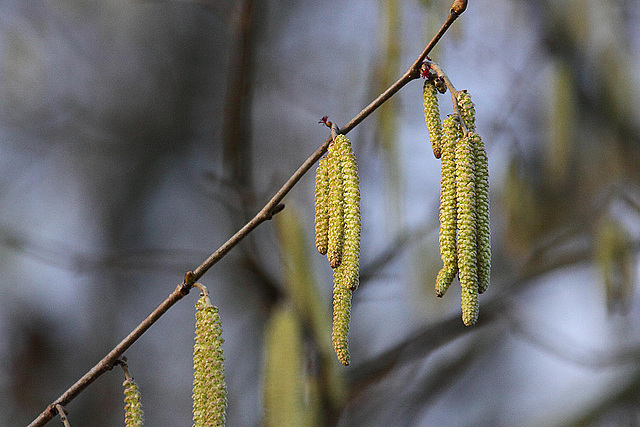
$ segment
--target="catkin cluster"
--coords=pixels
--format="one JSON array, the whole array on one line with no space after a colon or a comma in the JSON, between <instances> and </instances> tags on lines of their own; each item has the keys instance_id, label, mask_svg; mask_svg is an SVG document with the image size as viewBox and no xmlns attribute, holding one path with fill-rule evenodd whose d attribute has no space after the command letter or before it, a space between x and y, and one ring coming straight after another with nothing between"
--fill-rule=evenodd
<instances>
[{"instance_id":1,"label":"catkin cluster","mask_svg":"<svg viewBox=\"0 0 640 427\"><path fill-rule=\"evenodd\" d=\"M425 121L428 127L434 154L441 159L441 191L439 217L440 221L439 242L443 266L437 276L435 289L438 297L443 296L457 274L462 288L462 315L463 323L468 326L476 323L479 311L478 294L483 293L489 287L490 265L490 243L488 161L485 147L475 128L475 108L470 96L466 91L458 91L456 95L460 117L453 115L444 120L440 129L440 118L436 96L436 90L431 80L426 80L424 88ZM459 119L464 121L465 132Z\"/></svg>"},{"instance_id":2,"label":"catkin cluster","mask_svg":"<svg viewBox=\"0 0 640 427\"><path fill-rule=\"evenodd\" d=\"M361 227L360 216L360 194L357 164L350 141L342 134L336 136L329 147L327 156L320 160L316 174L315 193L315 217L316 245L319 252L326 256L334 272L334 308L332 342L338 358L343 365L349 365L348 336L352 293L357 289L359 282L359 260Z\"/></svg>"},{"instance_id":3,"label":"catkin cluster","mask_svg":"<svg viewBox=\"0 0 640 427\"><path fill-rule=\"evenodd\" d=\"M221 335L222 329L217 307L212 306L207 296L203 295L196 303L196 333L194 349L193 413L194 427L208 426L223 426L225 422L225 414L227 403L222 347L223 339Z\"/></svg>"}]
</instances>

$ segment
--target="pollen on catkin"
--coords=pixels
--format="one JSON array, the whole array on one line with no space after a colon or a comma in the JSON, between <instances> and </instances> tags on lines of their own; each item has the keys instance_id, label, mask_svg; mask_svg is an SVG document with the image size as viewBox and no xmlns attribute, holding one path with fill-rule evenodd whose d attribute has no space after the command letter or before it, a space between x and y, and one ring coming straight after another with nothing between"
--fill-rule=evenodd
<instances>
[{"instance_id":1,"label":"pollen on catkin","mask_svg":"<svg viewBox=\"0 0 640 427\"><path fill-rule=\"evenodd\" d=\"M194 427L209 426L223 426L225 422L225 415L227 403L224 367L224 359L222 351L222 329L218 309L210 304L207 296L203 296L196 302L196 333L194 349L193 413Z\"/></svg>"},{"instance_id":2,"label":"pollen on catkin","mask_svg":"<svg viewBox=\"0 0 640 427\"><path fill-rule=\"evenodd\" d=\"M456 159L455 155L456 141L461 137L461 131L458 119L454 116L450 116L443 121L442 153L441 160L441 188L439 218L440 222L439 241L443 269L439 272L436 284L436 295L441 298L450 286L458 270L456 241L457 223L456 188Z\"/></svg>"},{"instance_id":3,"label":"pollen on catkin","mask_svg":"<svg viewBox=\"0 0 640 427\"><path fill-rule=\"evenodd\" d=\"M340 155L342 140L339 136L329 145L327 159L327 166L329 185L329 192L328 211L329 215L328 244L327 257L332 268L336 268L341 264L344 241L344 194Z\"/></svg>"},{"instance_id":4,"label":"pollen on catkin","mask_svg":"<svg viewBox=\"0 0 640 427\"><path fill-rule=\"evenodd\" d=\"M316 247L320 254L327 255L328 245L329 215L329 182L327 166L327 157L325 156L319 160L319 162L316 173L315 186L315 221Z\"/></svg>"},{"instance_id":5,"label":"pollen on catkin","mask_svg":"<svg viewBox=\"0 0 640 427\"><path fill-rule=\"evenodd\" d=\"M351 309L352 290L348 289L337 284L342 280L338 277L342 274L341 269L336 269L334 273L333 308L333 323L332 340L334 349L339 360L344 366L348 366L350 362L350 358L348 346L348 337Z\"/></svg>"},{"instance_id":6,"label":"pollen on catkin","mask_svg":"<svg viewBox=\"0 0 640 427\"><path fill-rule=\"evenodd\" d=\"M480 294L484 292L488 289L490 281L491 259L490 226L489 203L488 159L485 147L479 135L471 132L470 137L474 139L476 167L476 178L475 182L476 198L476 210L477 220L476 229L477 237L476 241L477 247L477 263L478 291Z\"/></svg>"},{"instance_id":7,"label":"pollen on catkin","mask_svg":"<svg viewBox=\"0 0 640 427\"><path fill-rule=\"evenodd\" d=\"M462 138L457 142L455 151L456 171L456 191L457 213L458 243L458 275L462 289L462 313L463 323L467 326L475 324L478 316L478 288L477 265L476 222L475 157L475 149L474 145L475 139L467 135Z\"/></svg>"},{"instance_id":8,"label":"pollen on catkin","mask_svg":"<svg viewBox=\"0 0 640 427\"><path fill-rule=\"evenodd\" d=\"M139 389L133 378L130 378L125 380L123 384L124 388L125 416L125 427L139 427L143 425L143 414Z\"/></svg>"},{"instance_id":9,"label":"pollen on catkin","mask_svg":"<svg viewBox=\"0 0 640 427\"><path fill-rule=\"evenodd\" d=\"M425 120L429 134L431 144L433 153L437 159L441 159L441 153L442 127L437 96L438 91L435 86L432 80L426 78L423 88L424 110Z\"/></svg>"},{"instance_id":10,"label":"pollen on catkin","mask_svg":"<svg viewBox=\"0 0 640 427\"><path fill-rule=\"evenodd\" d=\"M341 270L341 286L354 290L358 287L359 281L359 260L361 229L360 206L360 196L358 170L357 163L349 140L343 135L338 135L335 140L340 140L338 147L341 164L341 171L343 188L344 241L343 248L342 261L339 267Z\"/></svg>"}]
</instances>

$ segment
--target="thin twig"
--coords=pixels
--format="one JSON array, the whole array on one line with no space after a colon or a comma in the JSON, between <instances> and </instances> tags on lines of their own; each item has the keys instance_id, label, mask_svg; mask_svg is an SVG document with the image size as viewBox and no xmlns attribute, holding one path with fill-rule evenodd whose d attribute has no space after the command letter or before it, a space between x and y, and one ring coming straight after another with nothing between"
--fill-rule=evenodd
<instances>
[{"instance_id":1,"label":"thin twig","mask_svg":"<svg viewBox=\"0 0 640 427\"><path fill-rule=\"evenodd\" d=\"M176 288L155 310L97 364L65 392L33 421L29 426L42 426L53 418L57 413L56 405L66 405L100 376L104 373L112 369L115 362L121 355L173 305L189 293L189 288L183 283Z\"/></svg>"},{"instance_id":2,"label":"thin twig","mask_svg":"<svg viewBox=\"0 0 640 427\"><path fill-rule=\"evenodd\" d=\"M189 293L191 288L204 274L252 231L262 223L272 218L274 214L282 210L281 201L297 183L326 152L333 138L329 137L304 162L257 214L200 265L194 270L187 273L183 282L144 320L97 364L42 412L28 427L42 426L52 419L57 412L56 405L66 405L88 386L104 373L112 369L117 359L173 305ZM341 134L346 134L360 123L409 82L420 77L420 68L429 53L452 24L464 10L452 8L446 21L416 60L402 76L392 85L361 111L340 130ZM454 6L461 2L456 0Z\"/></svg>"},{"instance_id":3,"label":"thin twig","mask_svg":"<svg viewBox=\"0 0 640 427\"><path fill-rule=\"evenodd\" d=\"M63 406L57 403L55 407L58 414L59 414L62 421L65 427L70 427L70 424L65 412L65 410Z\"/></svg>"},{"instance_id":4,"label":"thin twig","mask_svg":"<svg viewBox=\"0 0 640 427\"><path fill-rule=\"evenodd\" d=\"M469 132L464 120L460 112L458 104L457 95L458 92L448 77L439 66L439 65L434 62L428 61L424 63L431 69L435 71L437 75L443 79L451 95L454 112L458 117L460 122L463 133L466 136Z\"/></svg>"},{"instance_id":5,"label":"thin twig","mask_svg":"<svg viewBox=\"0 0 640 427\"><path fill-rule=\"evenodd\" d=\"M114 365L120 365L125 375L125 379L127 380L131 380L134 378L132 378L128 369L128 366L126 362L126 358L122 358L118 359Z\"/></svg>"}]
</instances>

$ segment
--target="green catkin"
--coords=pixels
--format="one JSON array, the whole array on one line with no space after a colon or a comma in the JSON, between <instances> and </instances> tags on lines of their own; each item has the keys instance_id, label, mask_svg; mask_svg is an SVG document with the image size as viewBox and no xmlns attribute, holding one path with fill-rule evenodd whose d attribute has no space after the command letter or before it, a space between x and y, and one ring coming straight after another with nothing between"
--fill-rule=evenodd
<instances>
[{"instance_id":1,"label":"green catkin","mask_svg":"<svg viewBox=\"0 0 640 427\"><path fill-rule=\"evenodd\" d=\"M457 272L458 265L456 243L457 218L456 195L456 160L455 156L456 142L461 137L461 131L458 119L454 116L449 116L443 123L442 153L441 160L441 188L439 218L440 222L439 237L439 243L443 267L438 274L436 282L436 295L441 298L450 286Z\"/></svg>"},{"instance_id":2,"label":"green catkin","mask_svg":"<svg viewBox=\"0 0 640 427\"><path fill-rule=\"evenodd\" d=\"M473 138L474 142L475 151L474 155L476 160L475 171L476 175L475 186L476 194L477 234L476 242L477 246L477 261L478 291L480 294L484 292L488 289L490 278L491 259L490 240L489 197L488 166L488 159L485 147L480 137L476 132L475 123L475 107L471 99L471 95L465 90L457 91L457 99L460 112L470 133L468 137Z\"/></svg>"},{"instance_id":3,"label":"green catkin","mask_svg":"<svg viewBox=\"0 0 640 427\"><path fill-rule=\"evenodd\" d=\"M465 90L461 90L457 92L457 96L458 106L460 110L461 115L469 132L475 132L475 107L472 101L469 93Z\"/></svg>"},{"instance_id":4,"label":"green catkin","mask_svg":"<svg viewBox=\"0 0 640 427\"><path fill-rule=\"evenodd\" d=\"M320 254L327 255L328 245L329 215L328 203L329 199L329 181L327 167L327 156L320 159L316 172L315 189L315 221L316 247Z\"/></svg>"},{"instance_id":5,"label":"green catkin","mask_svg":"<svg viewBox=\"0 0 640 427\"><path fill-rule=\"evenodd\" d=\"M338 359L344 366L348 366L350 362L350 357L348 347L348 337L351 309L351 305L352 291L340 285L342 279L339 277L342 273L341 269L335 269L334 274L333 307L333 321L332 342Z\"/></svg>"},{"instance_id":6,"label":"green catkin","mask_svg":"<svg viewBox=\"0 0 640 427\"><path fill-rule=\"evenodd\" d=\"M428 130L434 156L440 160L442 152L441 148L442 132L442 128L437 97L438 92L432 80L426 79L423 88L424 110L425 120Z\"/></svg>"},{"instance_id":7,"label":"green catkin","mask_svg":"<svg viewBox=\"0 0 640 427\"><path fill-rule=\"evenodd\" d=\"M327 257L332 268L336 268L342 263L342 255L344 243L344 205L343 201L344 195L342 173L341 169L340 148L342 140L337 138L329 145L327 159L327 166L329 185L329 194L328 209L329 215L328 244Z\"/></svg>"},{"instance_id":8,"label":"green catkin","mask_svg":"<svg viewBox=\"0 0 640 427\"><path fill-rule=\"evenodd\" d=\"M196 333L194 349L193 413L194 427L224 426L225 422L225 415L227 403L224 369L224 359L221 346L224 341L221 335L222 331L218 309L211 304L206 296L202 296L196 303Z\"/></svg>"},{"instance_id":9,"label":"green catkin","mask_svg":"<svg viewBox=\"0 0 640 427\"><path fill-rule=\"evenodd\" d=\"M475 167L475 149L474 145L475 139L467 135L459 140L456 145L455 155L456 167L456 191L457 213L458 243L458 274L462 289L462 316L463 322L467 327L476 323L478 315L478 288L477 265L476 226L477 221L476 212Z\"/></svg>"},{"instance_id":10,"label":"green catkin","mask_svg":"<svg viewBox=\"0 0 640 427\"><path fill-rule=\"evenodd\" d=\"M139 427L143 425L143 414L139 389L133 378L125 380L123 384L124 388L125 416L125 427Z\"/></svg>"},{"instance_id":11,"label":"green catkin","mask_svg":"<svg viewBox=\"0 0 640 427\"><path fill-rule=\"evenodd\" d=\"M478 291L480 294L484 292L488 289L490 282L491 258L490 227L489 202L488 159L484 144L478 134L473 133L469 135L474 139L476 166L476 177L475 186L476 194L477 236L476 240L477 248L477 263Z\"/></svg>"},{"instance_id":12,"label":"green catkin","mask_svg":"<svg viewBox=\"0 0 640 427\"><path fill-rule=\"evenodd\" d=\"M349 140L343 135L339 135L335 138L341 162L341 171L343 187L344 242L342 260L340 267L341 271L340 277L341 281L340 285L353 291L358 287L359 281L359 262L361 227L360 208L360 196L358 170L357 163Z\"/></svg>"},{"instance_id":13,"label":"green catkin","mask_svg":"<svg viewBox=\"0 0 640 427\"><path fill-rule=\"evenodd\" d=\"M267 323L264 333L264 351L263 416L263 427L305 426L305 417L309 415L309 408L307 404L305 369L306 360L304 348L302 325L294 307L289 305L275 306Z\"/></svg>"}]
</instances>

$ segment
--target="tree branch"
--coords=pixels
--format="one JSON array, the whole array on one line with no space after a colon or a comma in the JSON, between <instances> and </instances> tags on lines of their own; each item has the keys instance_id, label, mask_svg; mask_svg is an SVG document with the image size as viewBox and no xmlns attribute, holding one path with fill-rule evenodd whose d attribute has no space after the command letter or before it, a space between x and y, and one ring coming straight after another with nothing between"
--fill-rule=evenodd
<instances>
[{"instance_id":1,"label":"tree branch","mask_svg":"<svg viewBox=\"0 0 640 427\"><path fill-rule=\"evenodd\" d=\"M56 405L65 406L101 375L113 368L114 364L127 349L139 338L171 307L188 293L193 285L212 267L252 231L282 209L281 201L298 182L326 152L333 138L329 137L304 162L256 215L192 272L187 273L183 282L143 321L124 339L87 373L52 403L28 427L42 426L52 419L57 413ZM408 83L420 77L420 67L429 53L452 24L461 14L465 10L460 8L460 3L467 3L456 0L453 5L446 21L416 60L400 78L340 129L341 133L346 134L360 123Z\"/></svg>"}]
</instances>

